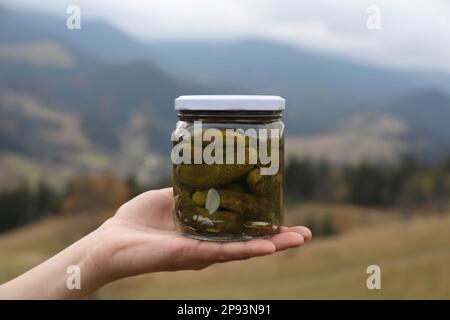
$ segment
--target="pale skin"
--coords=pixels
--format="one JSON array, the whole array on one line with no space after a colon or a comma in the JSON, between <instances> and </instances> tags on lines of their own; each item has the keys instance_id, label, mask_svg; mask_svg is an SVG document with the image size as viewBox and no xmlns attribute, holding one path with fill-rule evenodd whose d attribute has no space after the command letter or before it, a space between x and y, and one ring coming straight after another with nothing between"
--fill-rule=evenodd
<instances>
[{"instance_id":1,"label":"pale skin","mask_svg":"<svg viewBox=\"0 0 450 320\"><path fill-rule=\"evenodd\" d=\"M18 277L0 286L0 299L80 299L108 283L123 278L140 274L164 271L193 270L201 270L213 264L267 255L290 248L300 247L312 237L310 230L303 226L283 227L280 233L269 238L238 242L212 242L195 240L178 234L175 230L173 219L174 202L172 188L145 192L121 206L113 217L107 220L97 229L46 261ZM67 266L78 265L81 271L81 289L69 290L66 285Z\"/></svg>"}]
</instances>

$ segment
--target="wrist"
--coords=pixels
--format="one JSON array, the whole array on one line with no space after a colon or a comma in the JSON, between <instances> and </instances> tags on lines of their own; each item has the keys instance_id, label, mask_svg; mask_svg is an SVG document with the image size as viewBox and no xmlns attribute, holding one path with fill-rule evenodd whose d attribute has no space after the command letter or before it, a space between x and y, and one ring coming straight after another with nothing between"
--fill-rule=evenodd
<instances>
[{"instance_id":1,"label":"wrist","mask_svg":"<svg viewBox=\"0 0 450 320\"><path fill-rule=\"evenodd\" d=\"M93 257L93 250L96 236L95 231L81 239L70 246L51 259L50 260L54 259L54 264L59 266L58 269L64 273L62 294L58 293L61 290L54 290L57 294L57 298L68 299L78 299L83 298L107 283L107 279L105 278L100 266ZM56 286L60 287L61 283Z\"/></svg>"},{"instance_id":2,"label":"wrist","mask_svg":"<svg viewBox=\"0 0 450 320\"><path fill-rule=\"evenodd\" d=\"M79 241L80 251L82 254L80 258L80 270L81 268L83 282L87 291L92 292L112 281L116 280L111 268L110 263L111 260L108 253L107 246L105 245L106 239L104 239L103 233L98 229L97 229Z\"/></svg>"},{"instance_id":3,"label":"wrist","mask_svg":"<svg viewBox=\"0 0 450 320\"><path fill-rule=\"evenodd\" d=\"M48 260L28 271L17 278L10 281L0 287L0 298L11 299L78 299L83 298L108 282L99 265L96 264L91 253L96 236L94 232L81 239Z\"/></svg>"}]
</instances>

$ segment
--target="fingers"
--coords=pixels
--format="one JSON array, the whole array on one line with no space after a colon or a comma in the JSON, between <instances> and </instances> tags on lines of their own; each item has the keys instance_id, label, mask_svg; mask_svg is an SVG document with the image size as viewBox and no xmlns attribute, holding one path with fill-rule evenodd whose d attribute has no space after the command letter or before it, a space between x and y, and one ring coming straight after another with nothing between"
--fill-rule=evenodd
<instances>
[{"instance_id":1,"label":"fingers","mask_svg":"<svg viewBox=\"0 0 450 320\"><path fill-rule=\"evenodd\" d=\"M271 242L275 245L276 249L276 251L280 251L292 248L298 247L304 244L305 241L303 236L300 233L291 231L284 231L271 237L269 240Z\"/></svg>"},{"instance_id":2,"label":"fingers","mask_svg":"<svg viewBox=\"0 0 450 320\"><path fill-rule=\"evenodd\" d=\"M185 238L183 238L183 250L176 255L178 259L185 262L190 260L193 269L198 270L206 267L214 263L238 260L245 260L250 258L272 254L278 251L299 247L312 238L311 232L308 228L299 226L293 227L283 227L280 232L268 239L255 239L246 241L234 242L219 242L201 241Z\"/></svg>"},{"instance_id":3,"label":"fingers","mask_svg":"<svg viewBox=\"0 0 450 320\"><path fill-rule=\"evenodd\" d=\"M307 241L312 240L312 233L307 227L299 226L293 227L282 227L280 233L277 234L268 239L255 239L247 241L233 242L226 242L226 243L202 241L197 244L195 253L201 255L202 259L207 261L222 262L236 260L240 260L271 254L280 251L301 246Z\"/></svg>"},{"instance_id":4,"label":"fingers","mask_svg":"<svg viewBox=\"0 0 450 320\"><path fill-rule=\"evenodd\" d=\"M269 239L257 239L240 242L222 243L216 244L220 246L221 254L217 256L219 261L226 261L247 259L253 257L266 255L291 248L299 247L303 245L306 241L310 241L312 238L312 233L307 227L299 226L293 227L283 227L280 233L273 236ZM217 248L212 248L212 250L216 250Z\"/></svg>"},{"instance_id":5,"label":"fingers","mask_svg":"<svg viewBox=\"0 0 450 320\"><path fill-rule=\"evenodd\" d=\"M300 226L294 227L283 227L280 233L273 236L269 239L257 239L246 241L222 243L201 241L197 246L197 254L200 255L203 261L218 262L225 262L235 260L241 260L259 256L263 256L291 248L300 247L307 241L311 240L312 236L311 232L308 228Z\"/></svg>"},{"instance_id":6,"label":"fingers","mask_svg":"<svg viewBox=\"0 0 450 320\"><path fill-rule=\"evenodd\" d=\"M281 232L296 232L302 235L305 241L309 241L312 240L312 233L310 229L306 227L302 226L295 226L293 227L283 227L281 228Z\"/></svg>"},{"instance_id":7,"label":"fingers","mask_svg":"<svg viewBox=\"0 0 450 320\"><path fill-rule=\"evenodd\" d=\"M256 239L252 240L239 242L215 243L207 242L202 242L205 250L206 259L211 259L215 262L223 262L235 260L241 260L248 259L254 257L267 255L275 252L276 250L275 246L269 241L261 239ZM200 244L199 249L202 249Z\"/></svg>"}]
</instances>

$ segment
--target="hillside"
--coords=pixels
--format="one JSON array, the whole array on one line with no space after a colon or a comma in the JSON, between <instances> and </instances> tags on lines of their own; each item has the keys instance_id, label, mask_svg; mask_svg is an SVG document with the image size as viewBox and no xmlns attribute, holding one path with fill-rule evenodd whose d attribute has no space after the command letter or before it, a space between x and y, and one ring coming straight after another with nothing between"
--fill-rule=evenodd
<instances>
[{"instance_id":1,"label":"hillside","mask_svg":"<svg viewBox=\"0 0 450 320\"><path fill-rule=\"evenodd\" d=\"M251 93L277 94L285 97L288 102L286 115L289 131L292 135L317 133L334 127L337 122L345 120L348 114L356 111L377 110L394 96L407 95L423 88L432 88L450 94L449 75L444 73L413 72L370 66L333 54L314 51L264 39L241 39L236 41L222 42L158 42L149 44L152 61L177 77L192 77L207 83L230 83ZM439 116L432 110L427 110L433 118Z\"/></svg>"},{"instance_id":2,"label":"hillside","mask_svg":"<svg viewBox=\"0 0 450 320\"><path fill-rule=\"evenodd\" d=\"M391 70L365 65L336 55L317 52L263 39L243 39L220 42L160 42L146 43L135 39L108 23L85 19L82 30L70 31L64 27L64 19L44 13L5 9L0 14L0 164L7 169L0 174L0 185L49 177L63 183L72 173L108 168L122 176L136 175L142 183L151 184L170 175L170 134L176 120L172 99L183 94L277 94L287 98L287 108L284 117L287 139L286 150L288 154L327 159L337 162L356 162L366 159L384 162L394 162L402 153L414 153L425 160L437 160L450 152L450 133L447 121L450 117L449 74Z\"/></svg>"},{"instance_id":3,"label":"hillside","mask_svg":"<svg viewBox=\"0 0 450 320\"><path fill-rule=\"evenodd\" d=\"M167 155L170 150L170 134L174 127L176 119L173 104L174 97L188 93L228 93L225 87L208 86L171 77L167 73L148 61L111 59L97 51L88 50L94 40L94 48L111 51L121 55L121 49L134 41L103 23L88 22L85 27L90 32L72 33L64 27L64 20L43 14L36 14L25 11L5 10L0 13L0 163L10 170L0 173L0 184L11 186L18 183L50 178L63 184L71 174L102 169L109 169L124 177L134 175L143 183L152 184L169 175L170 162L161 155ZM136 46L129 50L137 51Z\"/></svg>"},{"instance_id":4,"label":"hillside","mask_svg":"<svg viewBox=\"0 0 450 320\"><path fill-rule=\"evenodd\" d=\"M28 180L47 179L48 168L56 173L50 177L63 183L71 173L103 169L112 170L123 176L135 175L144 183L153 183L169 174L170 162L161 160L161 154L168 154L170 147L170 134L175 124L176 116L173 110L173 98L187 92L194 93L209 92L214 89L203 87L173 79L157 68L148 63L135 63L118 64L100 60L78 51L62 42L43 38L13 44L0 42L0 160L10 171L0 174L0 183L10 186ZM34 167L34 178L30 179L28 167ZM7 159L21 159L13 164Z\"/></svg>"},{"instance_id":5,"label":"hillside","mask_svg":"<svg viewBox=\"0 0 450 320\"><path fill-rule=\"evenodd\" d=\"M393 116L388 113L372 112L358 112L339 124L335 129L309 136L288 136L286 140L286 150L288 157L293 156L303 158L308 158L318 160L328 159L334 163L344 164L349 163L357 164L362 159L368 159L375 161L393 163L398 159L398 155L409 152L420 153L425 143L419 135L400 117Z\"/></svg>"},{"instance_id":6,"label":"hillside","mask_svg":"<svg viewBox=\"0 0 450 320\"><path fill-rule=\"evenodd\" d=\"M350 229L335 237L315 239L302 249L289 251L272 256L214 266L201 272L186 271L173 273L159 273L122 280L107 286L94 294L93 298L181 298L239 298L254 299L259 298L278 299L351 298L386 299L390 298L409 299L416 298L429 299L434 298L441 299L450 299L450 253L448 249L450 242L450 215L424 216L403 220L371 210L353 207L332 208L318 205L295 208L301 213L326 210L341 214L350 213L347 217L354 221L357 216L368 217L358 228ZM98 216L83 215L55 217L0 236L0 259L2 263L0 282L16 275L45 259L101 223L109 214L105 213ZM366 289L366 267L372 264L378 264L382 270L382 291L370 291Z\"/></svg>"},{"instance_id":7,"label":"hillside","mask_svg":"<svg viewBox=\"0 0 450 320\"><path fill-rule=\"evenodd\" d=\"M162 273L118 282L103 289L98 293L98 298L120 298L129 297L138 298L179 299L371 299L450 299L450 253L448 249L450 242L450 236L447 231L450 226L450 217L442 218L434 217L416 219L409 221L358 229L334 238L314 240L304 248L244 262L235 262L225 265L217 265L204 272L180 272L173 274ZM382 291L369 291L366 287L366 267L372 264L380 265L382 272Z\"/></svg>"}]
</instances>

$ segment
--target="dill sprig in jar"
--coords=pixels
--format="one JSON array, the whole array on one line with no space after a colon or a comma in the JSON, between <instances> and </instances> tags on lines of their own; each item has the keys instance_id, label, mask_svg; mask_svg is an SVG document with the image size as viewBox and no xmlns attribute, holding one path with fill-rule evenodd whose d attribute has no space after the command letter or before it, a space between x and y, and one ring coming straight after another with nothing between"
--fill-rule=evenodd
<instances>
[{"instance_id":1,"label":"dill sprig in jar","mask_svg":"<svg viewBox=\"0 0 450 320\"><path fill-rule=\"evenodd\" d=\"M181 96L174 101L179 120L172 134L173 147L171 156L173 164L173 187L175 199L175 219L177 230L186 236L203 240L230 241L266 237L279 232L284 213L283 194L284 150L284 125L281 119L286 100L277 96L211 95L207 96Z\"/></svg>"}]
</instances>

